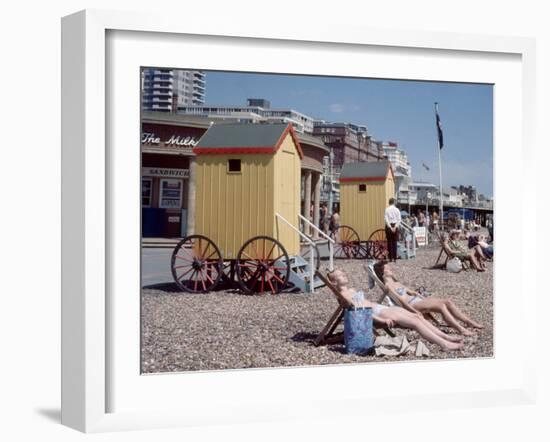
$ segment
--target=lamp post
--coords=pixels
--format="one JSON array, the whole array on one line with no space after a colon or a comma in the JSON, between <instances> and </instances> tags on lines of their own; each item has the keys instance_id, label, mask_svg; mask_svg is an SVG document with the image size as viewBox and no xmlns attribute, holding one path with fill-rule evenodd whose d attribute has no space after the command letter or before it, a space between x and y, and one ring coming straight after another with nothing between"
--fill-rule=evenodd
<instances>
[{"instance_id":1,"label":"lamp post","mask_svg":"<svg viewBox=\"0 0 550 442\"><path fill-rule=\"evenodd\" d=\"M333 161L334 157L333 150L332 146L330 146L329 159L329 206L330 214L334 213L333 212Z\"/></svg>"},{"instance_id":2,"label":"lamp post","mask_svg":"<svg viewBox=\"0 0 550 442\"><path fill-rule=\"evenodd\" d=\"M429 211L428 207L429 199L431 198L431 194L432 193L428 192L426 194L426 214L428 214L428 209Z\"/></svg>"}]
</instances>

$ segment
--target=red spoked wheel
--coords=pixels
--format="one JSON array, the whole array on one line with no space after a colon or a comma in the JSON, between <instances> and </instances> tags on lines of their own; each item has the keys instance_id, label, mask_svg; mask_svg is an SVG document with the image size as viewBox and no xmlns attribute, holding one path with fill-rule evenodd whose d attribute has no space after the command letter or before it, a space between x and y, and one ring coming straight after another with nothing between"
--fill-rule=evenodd
<instances>
[{"instance_id":1,"label":"red spoked wheel","mask_svg":"<svg viewBox=\"0 0 550 442\"><path fill-rule=\"evenodd\" d=\"M333 239L335 240L334 249L334 258L345 259L350 259L355 258L358 252L360 241L359 235L352 227L345 225L341 225L333 234Z\"/></svg>"},{"instance_id":2,"label":"red spoked wheel","mask_svg":"<svg viewBox=\"0 0 550 442\"><path fill-rule=\"evenodd\" d=\"M250 239L242 246L238 253L236 263L236 270L238 282L241 288L244 292L249 294L270 292L274 294L280 293L287 285L290 272L290 263L288 255L286 251L280 242L268 236L258 236Z\"/></svg>"},{"instance_id":3,"label":"red spoked wheel","mask_svg":"<svg viewBox=\"0 0 550 442\"><path fill-rule=\"evenodd\" d=\"M177 285L183 291L195 293L204 293L212 290L218 285L223 273L223 262L220 250L213 241L202 235L192 235L182 239L174 249L171 260L171 266L172 274Z\"/></svg>"},{"instance_id":4,"label":"red spoked wheel","mask_svg":"<svg viewBox=\"0 0 550 442\"><path fill-rule=\"evenodd\" d=\"M375 259L384 260L389 257L389 253L387 243L385 231L384 229L378 229L371 234L368 240L368 258Z\"/></svg>"}]
</instances>

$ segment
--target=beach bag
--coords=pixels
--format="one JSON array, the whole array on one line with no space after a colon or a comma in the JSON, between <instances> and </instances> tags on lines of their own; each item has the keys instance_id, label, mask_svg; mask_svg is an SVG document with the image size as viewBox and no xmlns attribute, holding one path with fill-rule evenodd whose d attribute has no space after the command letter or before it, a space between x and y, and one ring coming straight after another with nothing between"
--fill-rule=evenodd
<instances>
[{"instance_id":1,"label":"beach bag","mask_svg":"<svg viewBox=\"0 0 550 442\"><path fill-rule=\"evenodd\" d=\"M361 307L357 308L354 307L345 309L344 316L344 340L346 353L351 354L359 354L361 355L373 353L374 349L373 327L372 308L368 307Z\"/></svg>"},{"instance_id":2,"label":"beach bag","mask_svg":"<svg viewBox=\"0 0 550 442\"><path fill-rule=\"evenodd\" d=\"M453 257L453 258L448 260L446 266L447 271L449 271L455 273L459 273L462 269L462 264L461 260L457 257Z\"/></svg>"}]
</instances>

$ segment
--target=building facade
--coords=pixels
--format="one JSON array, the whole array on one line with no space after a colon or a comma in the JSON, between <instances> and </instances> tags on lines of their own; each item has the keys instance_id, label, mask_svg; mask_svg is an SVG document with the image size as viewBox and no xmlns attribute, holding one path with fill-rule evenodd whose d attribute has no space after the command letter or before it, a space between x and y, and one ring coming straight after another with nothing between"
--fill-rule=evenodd
<instances>
[{"instance_id":1,"label":"building facade","mask_svg":"<svg viewBox=\"0 0 550 442\"><path fill-rule=\"evenodd\" d=\"M315 121L313 132L313 136L322 140L331 150L331 167L333 171L334 178L337 179L344 163L361 162L378 161L382 160L381 144L375 140L368 134L366 126L360 126L348 123L332 123L324 121Z\"/></svg>"},{"instance_id":2,"label":"building facade","mask_svg":"<svg viewBox=\"0 0 550 442\"><path fill-rule=\"evenodd\" d=\"M411 166L406 153L404 150L399 148L397 142L387 142L382 144L383 153L392 164L395 175L399 175L409 177L412 175L411 170Z\"/></svg>"},{"instance_id":3,"label":"building facade","mask_svg":"<svg viewBox=\"0 0 550 442\"><path fill-rule=\"evenodd\" d=\"M269 101L261 98L248 98L246 106L222 106L184 105L178 106L177 111L178 115L185 115L197 117L220 119L229 117L238 119L242 122L291 123L297 132L312 134L314 119L306 115L291 109L280 108L276 109L272 109Z\"/></svg>"},{"instance_id":4,"label":"building facade","mask_svg":"<svg viewBox=\"0 0 550 442\"><path fill-rule=\"evenodd\" d=\"M205 74L203 71L148 68L142 70L142 111L166 112L171 113L175 112L178 106L189 105L200 105L204 104L206 87Z\"/></svg>"}]
</instances>

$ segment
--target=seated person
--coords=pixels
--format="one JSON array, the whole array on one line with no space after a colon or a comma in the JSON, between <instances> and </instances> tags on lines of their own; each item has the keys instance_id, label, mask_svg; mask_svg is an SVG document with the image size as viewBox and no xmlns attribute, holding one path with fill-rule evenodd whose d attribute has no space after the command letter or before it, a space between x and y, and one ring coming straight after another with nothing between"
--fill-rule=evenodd
<instances>
[{"instance_id":1,"label":"seated person","mask_svg":"<svg viewBox=\"0 0 550 442\"><path fill-rule=\"evenodd\" d=\"M441 314L448 325L464 335L469 336L474 334L461 325L458 321L461 321L467 325L477 329L485 328L483 326L475 322L466 316L452 301L435 297L425 297L402 284L397 281L392 271L391 266L383 261L378 261L374 266L374 270L379 279L384 282L385 287L394 295L394 297L403 301L404 308L414 313L420 312L422 314L430 312Z\"/></svg>"},{"instance_id":2,"label":"seated person","mask_svg":"<svg viewBox=\"0 0 550 442\"><path fill-rule=\"evenodd\" d=\"M362 304L355 307L370 307L373 311L373 320L378 323L390 327L399 326L399 327L412 329L418 332L422 337L428 341L438 345L445 351L452 351L462 349L463 345L459 336L449 335L443 332L422 317L420 313L415 314L400 307L390 307L380 304L371 302L365 299ZM328 274L328 278L336 287L344 298L346 298L353 305L353 296L356 292L356 290L348 286L349 282L345 273L340 270L334 270Z\"/></svg>"},{"instance_id":3,"label":"seated person","mask_svg":"<svg viewBox=\"0 0 550 442\"><path fill-rule=\"evenodd\" d=\"M486 259L492 259L494 254L494 248L488 244L485 240L484 235L473 235L468 238L468 248L470 249L475 248L477 253L482 255Z\"/></svg>"},{"instance_id":4,"label":"seated person","mask_svg":"<svg viewBox=\"0 0 550 442\"><path fill-rule=\"evenodd\" d=\"M469 251L461 244L458 238L460 232L455 230L451 232L449 241L447 243L450 250L453 256L458 258L462 260L468 260L475 269L479 272L485 271L481 263L480 264L480 259L483 255L474 248Z\"/></svg>"}]
</instances>

